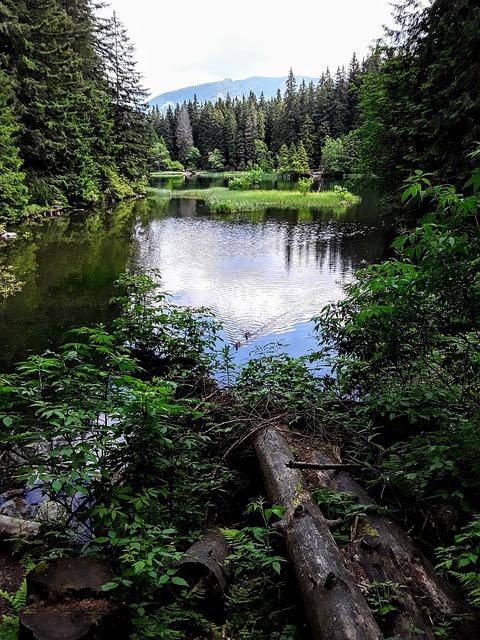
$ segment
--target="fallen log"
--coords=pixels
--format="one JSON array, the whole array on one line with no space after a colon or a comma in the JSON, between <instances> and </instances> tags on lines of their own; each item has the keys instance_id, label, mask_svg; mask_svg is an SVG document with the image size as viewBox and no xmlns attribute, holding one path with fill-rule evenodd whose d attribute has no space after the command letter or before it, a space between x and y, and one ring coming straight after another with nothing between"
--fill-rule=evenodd
<instances>
[{"instance_id":1,"label":"fallen log","mask_svg":"<svg viewBox=\"0 0 480 640\"><path fill-rule=\"evenodd\" d=\"M349 464L327 463L323 464L319 463L305 462L290 460L286 466L290 468L302 469L309 470L342 470L360 468L360 465L356 464Z\"/></svg>"},{"instance_id":2,"label":"fallen log","mask_svg":"<svg viewBox=\"0 0 480 640\"><path fill-rule=\"evenodd\" d=\"M352 564L360 567L369 582L385 583L390 582L398 586L398 611L391 612L385 621L386 631L389 635L396 635L405 640L417 640L419 636L425 640L433 640L438 637L435 633L435 626L443 620L457 621L456 637L468 640L478 638L478 632L473 628L472 614L448 584L435 571L432 565L412 543L408 536L388 517L349 474L343 471L322 470L316 473L319 486L336 492L349 493L355 496L358 504L365 505L365 516L360 517L352 529L352 539L346 551L349 560ZM317 452L313 457L318 465L327 465L332 462L327 456Z\"/></svg>"},{"instance_id":3,"label":"fallen log","mask_svg":"<svg viewBox=\"0 0 480 640\"><path fill-rule=\"evenodd\" d=\"M255 434L254 443L270 502L282 505L285 509L282 526L286 547L301 593L306 612L315 640L381 640L383 637L363 596L345 565L324 518L308 492L303 476L299 470L287 468L287 463L292 457L291 451L279 430L273 427L266 427Z\"/></svg>"},{"instance_id":4,"label":"fallen log","mask_svg":"<svg viewBox=\"0 0 480 640\"><path fill-rule=\"evenodd\" d=\"M220 599L224 596L228 585L225 564L229 551L229 547L225 538L218 529L210 529L204 537L194 543L185 553L177 564L177 575L187 581L192 589L201 582L208 595Z\"/></svg>"}]
</instances>

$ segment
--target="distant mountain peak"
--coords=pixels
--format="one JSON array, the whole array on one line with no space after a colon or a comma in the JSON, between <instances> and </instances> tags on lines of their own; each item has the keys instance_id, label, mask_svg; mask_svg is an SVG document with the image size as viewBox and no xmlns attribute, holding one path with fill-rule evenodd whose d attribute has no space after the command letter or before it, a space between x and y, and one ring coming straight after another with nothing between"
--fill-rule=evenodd
<instances>
[{"instance_id":1,"label":"distant mountain peak","mask_svg":"<svg viewBox=\"0 0 480 640\"><path fill-rule=\"evenodd\" d=\"M279 77L270 77L255 76L240 80L234 80L226 77L223 81L212 82L186 87L169 92L163 93L150 100L150 106L158 106L161 111L165 111L169 105L173 107L186 101L193 100L195 96L200 103L217 100L218 98L237 97L248 96L252 91L258 98L263 92L265 99L273 98L278 90L284 91L287 76ZM307 84L311 82L317 82L318 78L303 76L296 76L299 85L304 79Z\"/></svg>"}]
</instances>

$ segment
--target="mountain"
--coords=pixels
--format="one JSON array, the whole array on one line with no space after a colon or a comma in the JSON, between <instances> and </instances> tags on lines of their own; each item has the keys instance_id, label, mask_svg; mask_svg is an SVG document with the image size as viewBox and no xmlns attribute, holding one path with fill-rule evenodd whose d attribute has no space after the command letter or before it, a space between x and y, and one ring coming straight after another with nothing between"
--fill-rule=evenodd
<instances>
[{"instance_id":1,"label":"mountain","mask_svg":"<svg viewBox=\"0 0 480 640\"><path fill-rule=\"evenodd\" d=\"M149 105L153 106L157 105L161 111L165 111L169 105L175 106L178 103L182 103L193 99L195 95L200 103L210 101L214 101L219 98L225 98L228 94L232 97L237 97L248 96L251 90L257 97L263 92L266 99L273 97L279 88L283 92L285 88L286 76L282 77L260 77L256 76L241 80L234 80L227 78L222 81L208 83L192 86L161 94L150 100ZM317 82L318 78L303 76L296 76L297 82L299 85L304 79L307 84L310 82Z\"/></svg>"}]
</instances>

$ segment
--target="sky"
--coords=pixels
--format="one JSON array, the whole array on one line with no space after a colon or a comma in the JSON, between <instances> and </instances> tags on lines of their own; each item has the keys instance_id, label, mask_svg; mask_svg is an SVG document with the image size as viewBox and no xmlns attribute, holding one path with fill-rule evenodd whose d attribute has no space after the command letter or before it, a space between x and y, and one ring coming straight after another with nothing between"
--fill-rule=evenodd
<instances>
[{"instance_id":1,"label":"sky","mask_svg":"<svg viewBox=\"0 0 480 640\"><path fill-rule=\"evenodd\" d=\"M271 76L285 76L291 66L295 74L318 77L327 66L333 71L340 65L348 65L354 50L360 59L365 56L371 44L382 35L382 24L390 24L391 0L245 0L236 2L215 0L110 0L109 12L115 11L125 25L136 48L138 65L152 96L171 90L226 78L241 79L256 75Z\"/></svg>"}]
</instances>

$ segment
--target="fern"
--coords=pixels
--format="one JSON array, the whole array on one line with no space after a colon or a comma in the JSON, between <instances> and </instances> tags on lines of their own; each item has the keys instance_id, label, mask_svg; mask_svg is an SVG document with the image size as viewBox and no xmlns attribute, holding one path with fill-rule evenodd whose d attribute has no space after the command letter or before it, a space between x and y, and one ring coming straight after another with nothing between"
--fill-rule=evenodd
<instances>
[{"instance_id":1,"label":"fern","mask_svg":"<svg viewBox=\"0 0 480 640\"><path fill-rule=\"evenodd\" d=\"M24 578L20 586L17 591L13 594L8 592L4 590L0 590L0 597L7 602L12 609L15 615L18 615L25 606L27 601L27 587L26 578Z\"/></svg>"}]
</instances>

